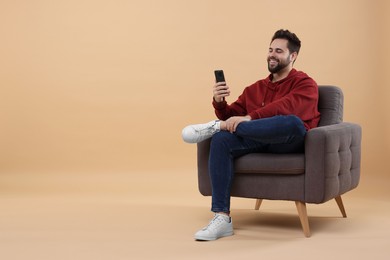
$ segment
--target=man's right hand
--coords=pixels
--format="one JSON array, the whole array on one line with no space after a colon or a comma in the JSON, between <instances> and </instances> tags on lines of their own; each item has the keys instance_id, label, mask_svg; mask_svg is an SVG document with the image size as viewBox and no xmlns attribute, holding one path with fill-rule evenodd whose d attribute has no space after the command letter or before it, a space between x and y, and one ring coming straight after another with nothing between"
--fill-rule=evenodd
<instances>
[{"instance_id":1,"label":"man's right hand","mask_svg":"<svg viewBox=\"0 0 390 260\"><path fill-rule=\"evenodd\" d=\"M225 99L224 98L230 95L230 91L228 85L227 87L226 82L219 82L215 84L213 88L213 97L216 102L221 102Z\"/></svg>"}]
</instances>

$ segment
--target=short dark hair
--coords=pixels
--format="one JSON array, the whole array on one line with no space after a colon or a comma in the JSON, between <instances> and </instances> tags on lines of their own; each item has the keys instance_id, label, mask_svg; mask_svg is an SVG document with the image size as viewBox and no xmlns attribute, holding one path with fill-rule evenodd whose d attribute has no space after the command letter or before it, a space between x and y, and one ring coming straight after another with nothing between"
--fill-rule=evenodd
<instances>
[{"instance_id":1,"label":"short dark hair","mask_svg":"<svg viewBox=\"0 0 390 260\"><path fill-rule=\"evenodd\" d=\"M293 33L288 30L285 30L281 29L277 31L276 31L272 38L271 42L275 40L276 39L285 39L288 41L288 45L287 46L290 52L291 53L296 52L298 55L301 46L301 42L297 36Z\"/></svg>"}]
</instances>

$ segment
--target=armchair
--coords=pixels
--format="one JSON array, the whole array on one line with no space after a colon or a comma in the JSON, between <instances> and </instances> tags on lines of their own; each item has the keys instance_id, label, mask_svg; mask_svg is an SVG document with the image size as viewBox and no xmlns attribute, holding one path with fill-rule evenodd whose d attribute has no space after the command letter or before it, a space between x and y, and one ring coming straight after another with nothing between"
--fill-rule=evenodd
<instances>
[{"instance_id":1,"label":"armchair","mask_svg":"<svg viewBox=\"0 0 390 260\"><path fill-rule=\"evenodd\" d=\"M255 210L259 209L263 199L272 200L286 200L295 202L302 227L305 237L311 237L306 207L306 203L320 204L335 198L343 217L347 216L342 202L341 195L357 187L360 179L361 144L362 133L359 125L352 123L343 122L343 94L340 88L332 86L319 86L319 110L321 114L321 119L318 127L308 131L305 140L305 153L282 154L256 153L247 154L235 160L235 177L232 185L231 196L236 197L252 198L256 199ZM208 163L210 143L210 139L197 144L198 184L200 193L205 196L211 196L211 188L208 171Z\"/></svg>"}]
</instances>

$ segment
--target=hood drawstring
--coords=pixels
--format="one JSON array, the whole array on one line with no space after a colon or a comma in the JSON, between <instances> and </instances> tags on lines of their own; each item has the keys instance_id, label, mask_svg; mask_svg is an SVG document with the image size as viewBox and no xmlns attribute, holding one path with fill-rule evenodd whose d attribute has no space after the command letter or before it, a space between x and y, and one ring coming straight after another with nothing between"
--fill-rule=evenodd
<instances>
[{"instance_id":1,"label":"hood drawstring","mask_svg":"<svg viewBox=\"0 0 390 260\"><path fill-rule=\"evenodd\" d=\"M266 106L265 105L265 101L268 94L268 91L270 87L271 82L270 79L267 83L267 85L264 96L263 95L263 100L261 104L262 107Z\"/></svg>"}]
</instances>

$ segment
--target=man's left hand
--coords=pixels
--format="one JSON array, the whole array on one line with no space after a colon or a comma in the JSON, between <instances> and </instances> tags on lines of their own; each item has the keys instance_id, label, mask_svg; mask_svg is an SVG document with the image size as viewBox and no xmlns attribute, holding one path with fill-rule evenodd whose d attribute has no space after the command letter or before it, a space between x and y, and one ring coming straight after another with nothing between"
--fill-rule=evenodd
<instances>
[{"instance_id":1,"label":"man's left hand","mask_svg":"<svg viewBox=\"0 0 390 260\"><path fill-rule=\"evenodd\" d=\"M249 121L251 120L250 116L234 116L232 117L231 117L225 121L226 123L226 130L230 132L231 133L235 132L239 124L243 122Z\"/></svg>"}]
</instances>

